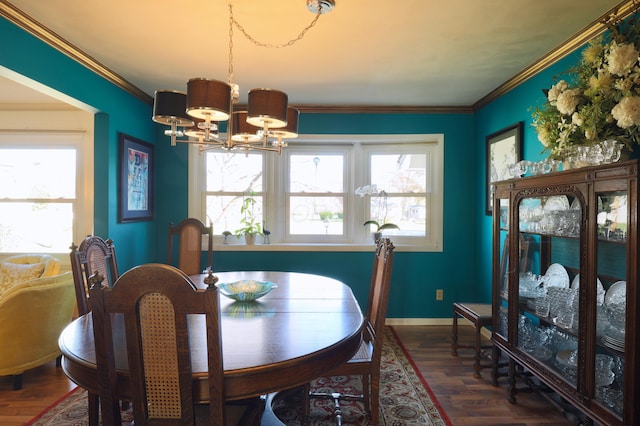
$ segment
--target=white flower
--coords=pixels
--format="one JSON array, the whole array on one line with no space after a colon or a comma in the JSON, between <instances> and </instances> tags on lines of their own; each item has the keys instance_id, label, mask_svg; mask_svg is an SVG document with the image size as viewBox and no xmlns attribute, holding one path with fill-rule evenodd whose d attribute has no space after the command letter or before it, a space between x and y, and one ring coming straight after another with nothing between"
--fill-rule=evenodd
<instances>
[{"instance_id":1,"label":"white flower","mask_svg":"<svg viewBox=\"0 0 640 426\"><path fill-rule=\"evenodd\" d=\"M576 125L577 126L582 126L584 122L581 116L576 112L574 112L572 116L572 123Z\"/></svg>"},{"instance_id":2,"label":"white flower","mask_svg":"<svg viewBox=\"0 0 640 426\"><path fill-rule=\"evenodd\" d=\"M613 43L607 59L609 72L619 76L623 76L627 74L637 62L639 54L634 45L632 44L621 44Z\"/></svg>"},{"instance_id":3,"label":"white flower","mask_svg":"<svg viewBox=\"0 0 640 426\"><path fill-rule=\"evenodd\" d=\"M556 101L560 93L561 93L568 88L568 85L566 81L562 80L561 79L558 83L552 86L548 93L548 98L549 102L553 102L552 103Z\"/></svg>"},{"instance_id":4,"label":"white flower","mask_svg":"<svg viewBox=\"0 0 640 426\"><path fill-rule=\"evenodd\" d=\"M580 89L568 89L559 94L557 98L557 104L556 106L559 112L564 115L571 115L574 113L579 101Z\"/></svg>"},{"instance_id":5,"label":"white flower","mask_svg":"<svg viewBox=\"0 0 640 426\"><path fill-rule=\"evenodd\" d=\"M537 130L538 135L538 139L542 144L545 148L549 146L550 139L549 132L546 128L541 128Z\"/></svg>"},{"instance_id":6,"label":"white flower","mask_svg":"<svg viewBox=\"0 0 640 426\"><path fill-rule=\"evenodd\" d=\"M617 125L625 130L633 125L640 125L640 97L631 96L629 97L624 97L612 110L612 115L617 121Z\"/></svg>"},{"instance_id":7,"label":"white flower","mask_svg":"<svg viewBox=\"0 0 640 426\"><path fill-rule=\"evenodd\" d=\"M371 185L367 185L360 187L356 188L355 193L361 197L363 197L366 195L377 195L382 191L378 190L376 183Z\"/></svg>"}]
</instances>

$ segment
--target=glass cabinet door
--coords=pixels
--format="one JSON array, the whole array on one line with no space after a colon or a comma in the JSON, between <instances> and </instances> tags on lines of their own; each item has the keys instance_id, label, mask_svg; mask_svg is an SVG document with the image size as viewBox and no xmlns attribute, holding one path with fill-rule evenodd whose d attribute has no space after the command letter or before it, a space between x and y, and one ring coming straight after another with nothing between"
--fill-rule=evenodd
<instances>
[{"instance_id":1,"label":"glass cabinet door","mask_svg":"<svg viewBox=\"0 0 640 426\"><path fill-rule=\"evenodd\" d=\"M518 207L520 252L517 286L518 292L518 349L528 354L574 388L578 386L578 334L581 310L579 293L580 251L581 220L584 209L576 193L522 198Z\"/></svg>"},{"instance_id":2,"label":"glass cabinet door","mask_svg":"<svg viewBox=\"0 0 640 426\"><path fill-rule=\"evenodd\" d=\"M629 214L626 191L597 193L597 234L598 238L597 251L597 279L591 292L595 295L596 321L596 346L593 372L594 376L595 400L610 410L621 416L623 407L625 382L624 367L626 320L627 225Z\"/></svg>"},{"instance_id":3,"label":"glass cabinet door","mask_svg":"<svg viewBox=\"0 0 640 426\"><path fill-rule=\"evenodd\" d=\"M508 272L509 268L508 243L509 211L509 200L505 198L498 198L496 208L498 209L500 217L499 218L499 257L498 298L498 326L494 333L501 336L506 341L508 338L508 298L509 294L508 285Z\"/></svg>"}]
</instances>

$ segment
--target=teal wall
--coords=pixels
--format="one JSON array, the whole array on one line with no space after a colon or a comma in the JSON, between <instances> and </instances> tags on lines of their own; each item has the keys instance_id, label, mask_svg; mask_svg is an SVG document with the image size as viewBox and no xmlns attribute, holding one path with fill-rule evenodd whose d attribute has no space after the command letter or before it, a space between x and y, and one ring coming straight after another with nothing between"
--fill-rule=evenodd
<instances>
[{"instance_id":1,"label":"teal wall","mask_svg":"<svg viewBox=\"0 0 640 426\"><path fill-rule=\"evenodd\" d=\"M476 276L481 291L478 295L480 302L491 302L491 266L492 224L491 217L485 214L485 203L486 195L485 186L486 164L486 136L518 122L524 122L523 147L522 157L527 160L538 161L548 156L542 152L543 148L532 125L531 108L544 103L545 97L542 90L548 89L560 79L567 77L565 72L579 61L580 53L574 53L556 63L477 111L475 115L476 122L475 141L481 154L474 160L478 178L475 186L476 192L476 217L478 222L476 227L478 235L476 240L477 266Z\"/></svg>"},{"instance_id":2,"label":"teal wall","mask_svg":"<svg viewBox=\"0 0 640 426\"><path fill-rule=\"evenodd\" d=\"M541 89L550 87L554 73L564 70L575 58L569 58L521 85L473 114L303 114L300 119L300 133L318 134L443 133L445 142L444 185L444 230L443 253L396 252L388 316L394 318L447 318L451 316L451 303L455 301L471 301L486 302L490 300L491 219L484 214L485 186L485 136L519 121L525 121L524 156L528 159L541 158L541 148L530 125L529 107L543 100ZM171 147L161 128L151 121L151 107L36 39L6 20L0 18L0 39L5 40L0 65L61 92L100 111L95 115L95 218L95 234L113 239L117 246L119 263L123 271L138 264L154 261L164 261L168 222L178 221L187 216L188 163L186 146ZM371 271L373 252L217 252L213 267L218 270L247 269L289 270L325 274L343 281L351 286L361 303L365 302ZM117 156L119 131L155 145L155 218L151 221L121 224L117 222ZM443 287L445 300L436 303L434 291Z\"/></svg>"},{"instance_id":3,"label":"teal wall","mask_svg":"<svg viewBox=\"0 0 640 426\"><path fill-rule=\"evenodd\" d=\"M94 229L97 235L107 236L116 241L119 262L125 270L135 265L155 259L156 233L156 223L152 221L124 224L117 223L117 171L118 131L152 143L156 140L157 128L149 118L151 114L151 106L139 100L52 48L31 36L8 21L0 18L0 38L3 42L2 54L0 58L0 65L65 94L97 110L94 126L95 148L94 163L95 185L94 191L95 203Z\"/></svg>"}]
</instances>

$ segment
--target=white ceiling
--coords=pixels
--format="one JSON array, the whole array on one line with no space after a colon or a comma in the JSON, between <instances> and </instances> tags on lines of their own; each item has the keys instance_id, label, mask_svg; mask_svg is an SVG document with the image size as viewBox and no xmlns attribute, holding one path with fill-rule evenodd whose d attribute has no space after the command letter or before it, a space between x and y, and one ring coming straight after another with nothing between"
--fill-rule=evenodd
<instances>
[{"instance_id":1,"label":"white ceiling","mask_svg":"<svg viewBox=\"0 0 640 426\"><path fill-rule=\"evenodd\" d=\"M392 107L471 106L612 9L620 0L338 0L333 12L321 16L315 26L290 48L259 48L234 27L233 36L234 81L240 85L241 102L246 102L246 92L253 87L270 87L288 92L290 105ZM227 80L229 45L229 9L227 0L108 0L0 0L13 5L150 96L158 89L186 90L188 78L201 77ZM232 0L234 17L259 42L276 44L295 39L315 16L306 9L306 0ZM52 98L35 96L33 92L22 90L0 80L0 103L51 102Z\"/></svg>"}]
</instances>

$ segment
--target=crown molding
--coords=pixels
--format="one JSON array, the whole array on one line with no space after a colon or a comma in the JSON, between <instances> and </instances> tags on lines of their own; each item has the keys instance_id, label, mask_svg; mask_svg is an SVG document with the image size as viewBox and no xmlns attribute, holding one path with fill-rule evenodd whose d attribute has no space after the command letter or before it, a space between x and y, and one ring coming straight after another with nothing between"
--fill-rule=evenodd
<instances>
[{"instance_id":1,"label":"crown molding","mask_svg":"<svg viewBox=\"0 0 640 426\"><path fill-rule=\"evenodd\" d=\"M559 45L532 64L497 88L482 98L473 105L472 109L476 111L493 101L560 60L578 49L593 38L603 33L607 30L607 22L611 19L623 20L630 16L639 7L634 0L624 0L567 40Z\"/></svg>"},{"instance_id":2,"label":"crown molding","mask_svg":"<svg viewBox=\"0 0 640 426\"><path fill-rule=\"evenodd\" d=\"M153 103L153 98L137 87L107 67L66 40L56 33L44 26L28 15L5 0L0 0L0 15L6 19L67 56L124 90L145 102L151 104Z\"/></svg>"}]
</instances>

